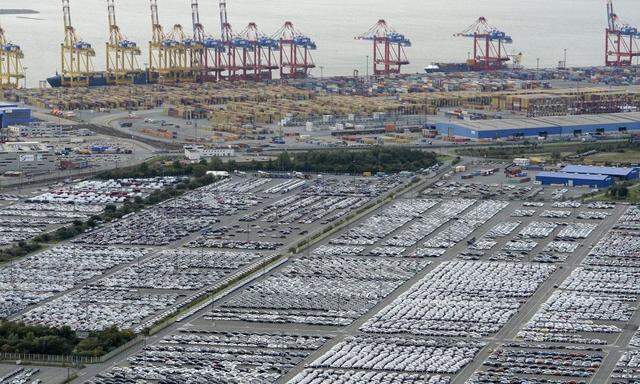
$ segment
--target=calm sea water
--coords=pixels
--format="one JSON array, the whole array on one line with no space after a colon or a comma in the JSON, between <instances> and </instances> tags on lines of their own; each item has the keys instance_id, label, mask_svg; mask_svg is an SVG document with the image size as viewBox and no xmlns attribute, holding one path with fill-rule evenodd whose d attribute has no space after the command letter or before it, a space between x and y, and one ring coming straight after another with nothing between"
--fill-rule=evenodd
<instances>
[{"instance_id":1,"label":"calm sea water","mask_svg":"<svg viewBox=\"0 0 640 384\"><path fill-rule=\"evenodd\" d=\"M569 65L599 65L603 64L604 30L606 23L605 0L228 0L229 18L236 31L240 31L249 21L255 21L265 33L272 34L288 19L301 30L315 39L320 47L314 56L318 66L323 66L325 75L349 74L356 68L365 73L366 57L370 52L370 44L354 40L354 36L364 32L380 18L384 18L399 31L412 39L413 47L406 50L412 63L406 70L416 72L432 61L461 61L466 59L472 43L464 38L454 38L453 34L464 29L480 16L488 17L490 23L513 35L514 43L510 48L511 53L523 52L526 65L535 66L538 57L542 66L555 66L567 48ZM6 15L0 17L10 39L24 48L29 85L35 85L59 68L59 44L63 38L61 2L57 0L0 0L1 8L27 8L40 11L39 15L24 15L35 19ZM96 69L104 66L104 43L107 39L106 0L71 0L73 23L81 37L94 45L97 51ZM145 52L151 34L149 4L148 0L118 0L117 16L120 26L127 36L142 45ZM158 0L161 23L168 29L175 23L181 23L190 31L190 0ZM200 0L201 18L208 30L217 35L219 31L217 0ZM637 0L616 0L617 12L627 21L640 25L640 8ZM141 66L149 60L144 55L141 60Z\"/></svg>"}]
</instances>

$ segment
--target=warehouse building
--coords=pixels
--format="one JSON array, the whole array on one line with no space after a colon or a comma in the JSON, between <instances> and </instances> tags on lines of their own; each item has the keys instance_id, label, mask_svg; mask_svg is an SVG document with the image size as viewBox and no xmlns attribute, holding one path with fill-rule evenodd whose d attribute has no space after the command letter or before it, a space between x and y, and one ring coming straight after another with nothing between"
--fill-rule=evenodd
<instances>
[{"instance_id":1,"label":"warehouse building","mask_svg":"<svg viewBox=\"0 0 640 384\"><path fill-rule=\"evenodd\" d=\"M19 107L14 104L0 104L0 128L6 128L12 125L26 124L32 122L31 109Z\"/></svg>"},{"instance_id":2,"label":"warehouse building","mask_svg":"<svg viewBox=\"0 0 640 384\"><path fill-rule=\"evenodd\" d=\"M7 172L19 172L27 174L36 174L52 172L58 168L58 163L57 158L51 149L40 143L34 142L7 142L0 145L0 174Z\"/></svg>"},{"instance_id":3,"label":"warehouse building","mask_svg":"<svg viewBox=\"0 0 640 384\"><path fill-rule=\"evenodd\" d=\"M209 148L204 146L196 145L190 145L188 146L184 146L184 153L186 158L191 161L199 161L203 159L209 159L213 157L217 157L221 158L226 157L233 157L235 154L235 150L232 148Z\"/></svg>"},{"instance_id":4,"label":"warehouse building","mask_svg":"<svg viewBox=\"0 0 640 384\"><path fill-rule=\"evenodd\" d=\"M581 165L568 165L562 169L562 172L580 174L590 174L611 176L613 178L619 180L634 180L639 178L640 168L614 167L587 166Z\"/></svg>"},{"instance_id":5,"label":"warehouse building","mask_svg":"<svg viewBox=\"0 0 640 384\"><path fill-rule=\"evenodd\" d=\"M586 186L596 188L606 188L613 185L613 179L611 176L590 174L582 174L562 172L541 172L536 175L536 181L540 182L543 185L554 185L577 186Z\"/></svg>"},{"instance_id":6,"label":"warehouse building","mask_svg":"<svg viewBox=\"0 0 640 384\"><path fill-rule=\"evenodd\" d=\"M590 115L503 119L464 121L455 121L435 123L439 134L445 136L457 136L475 139L522 138L544 138L548 136L578 136L587 134L596 135L611 133L622 133L636 131L640 131L640 112Z\"/></svg>"}]
</instances>

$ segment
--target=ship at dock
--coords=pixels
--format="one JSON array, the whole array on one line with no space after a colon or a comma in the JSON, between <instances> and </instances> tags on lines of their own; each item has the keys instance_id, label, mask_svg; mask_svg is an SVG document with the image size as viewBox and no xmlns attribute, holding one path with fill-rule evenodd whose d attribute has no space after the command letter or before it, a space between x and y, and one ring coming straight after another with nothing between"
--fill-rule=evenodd
<instances>
[{"instance_id":1,"label":"ship at dock","mask_svg":"<svg viewBox=\"0 0 640 384\"><path fill-rule=\"evenodd\" d=\"M97 73L87 76L74 77L73 79L67 76L64 77L58 73L46 79L48 84L53 88L57 88L67 86L64 84L83 84L90 87L105 86L111 85L115 83L117 79L115 75L106 73ZM146 72L140 72L131 75L129 83L137 85L148 84L148 77Z\"/></svg>"},{"instance_id":2,"label":"ship at dock","mask_svg":"<svg viewBox=\"0 0 640 384\"><path fill-rule=\"evenodd\" d=\"M466 63L432 63L427 65L424 69L426 73L436 73L440 72L444 73L463 72L468 72L473 69Z\"/></svg>"}]
</instances>

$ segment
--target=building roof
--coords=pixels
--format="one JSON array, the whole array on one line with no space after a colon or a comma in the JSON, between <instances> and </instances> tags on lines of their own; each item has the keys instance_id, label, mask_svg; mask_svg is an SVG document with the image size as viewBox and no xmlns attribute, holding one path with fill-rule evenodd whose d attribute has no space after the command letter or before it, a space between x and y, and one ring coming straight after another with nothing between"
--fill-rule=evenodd
<instances>
[{"instance_id":1,"label":"building roof","mask_svg":"<svg viewBox=\"0 0 640 384\"><path fill-rule=\"evenodd\" d=\"M536 175L536 177L566 178L564 179L579 180L602 181L607 181L610 177L610 176L598 174L582 174L562 172L541 172Z\"/></svg>"},{"instance_id":2,"label":"building roof","mask_svg":"<svg viewBox=\"0 0 640 384\"><path fill-rule=\"evenodd\" d=\"M617 113L590 115L577 115L525 118L478 120L467 121L465 120L454 120L441 123L453 125L477 131L485 131L518 129L555 128L590 125L623 124L640 123L640 112L627 112L625 113Z\"/></svg>"},{"instance_id":3,"label":"building roof","mask_svg":"<svg viewBox=\"0 0 640 384\"><path fill-rule=\"evenodd\" d=\"M7 142L0 145L0 152L41 152L48 151L46 146L38 142Z\"/></svg>"},{"instance_id":4,"label":"building roof","mask_svg":"<svg viewBox=\"0 0 640 384\"><path fill-rule=\"evenodd\" d=\"M563 172L572 173L577 173L594 174L616 176L628 176L638 168L614 167L595 166L573 165L568 165L562 169Z\"/></svg>"}]
</instances>

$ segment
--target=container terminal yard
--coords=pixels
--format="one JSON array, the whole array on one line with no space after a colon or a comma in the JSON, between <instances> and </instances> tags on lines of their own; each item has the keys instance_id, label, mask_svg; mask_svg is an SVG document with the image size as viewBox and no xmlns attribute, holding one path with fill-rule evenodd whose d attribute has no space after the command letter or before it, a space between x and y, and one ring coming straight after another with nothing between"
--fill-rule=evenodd
<instances>
[{"instance_id":1,"label":"container terminal yard","mask_svg":"<svg viewBox=\"0 0 640 384\"><path fill-rule=\"evenodd\" d=\"M420 36L403 35L400 20L381 19L354 39L371 46L372 72L325 78L311 54L324 47L289 22L270 35L253 22L242 28L231 27L232 1L219 0L220 24L201 19L198 0L191 0L192 31L178 24L163 28L162 0L149 0L151 35L148 48L128 39L118 25L116 0L107 0L108 34L105 70L92 67L97 49L74 29L71 0L61 0L65 37L60 49L61 71L36 88L25 88L22 61L30 58L0 30L0 291L0 384L282 383L551 384L632 384L640 381L640 33L618 15L608 0L603 66L573 68L564 57L556 68L524 68L521 56L507 53L517 38L481 17L466 29L453 28L450 38L467 39L472 47L466 62L428 64L423 73L402 73ZM349 157L329 170L313 167ZM56 345L63 336L75 344ZM397 172L383 168L401 162Z\"/></svg>"}]
</instances>

